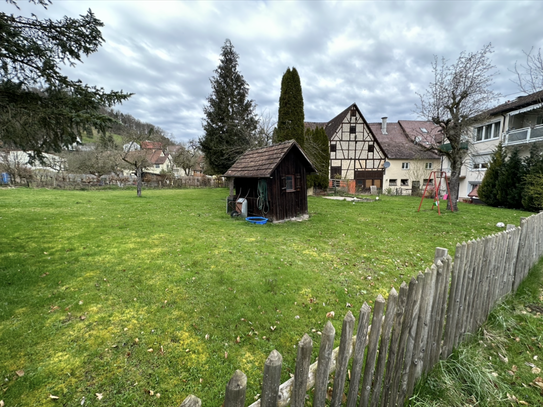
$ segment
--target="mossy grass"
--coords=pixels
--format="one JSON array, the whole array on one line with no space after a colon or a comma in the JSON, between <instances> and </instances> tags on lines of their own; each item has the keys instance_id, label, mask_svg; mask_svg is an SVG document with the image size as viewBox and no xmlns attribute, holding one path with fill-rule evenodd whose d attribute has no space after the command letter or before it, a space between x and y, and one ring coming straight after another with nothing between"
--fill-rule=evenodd
<instances>
[{"instance_id":1,"label":"mossy grass","mask_svg":"<svg viewBox=\"0 0 543 407\"><path fill-rule=\"evenodd\" d=\"M518 225L525 212L461 204L459 213L442 212L440 217L427 199L418 213L419 198L381 196L377 202L354 202L309 197L309 221L256 225L226 215L226 189L145 190L140 200L132 190L71 191L22 189L0 189L0 398L9 406L43 405L50 402L49 395L57 396L63 405L102 405L178 405L190 393L202 398L205 405L221 405L226 383L237 368L248 375L248 401L259 393L264 361L274 348L284 356L283 381L293 374L297 342L307 332L317 344L329 310L335 312L334 325L339 333L342 318L349 309L356 315L365 300L371 305L377 294L385 294L431 264L436 246L448 248L453 256L456 243L498 232L496 222Z\"/></svg>"},{"instance_id":2,"label":"mossy grass","mask_svg":"<svg viewBox=\"0 0 543 407\"><path fill-rule=\"evenodd\" d=\"M448 360L440 362L424 380L420 382L409 405L419 407L442 406L485 406L522 405L539 406L543 404L543 259L533 269L514 295L510 296L496 307L480 330L455 351Z\"/></svg>"}]
</instances>

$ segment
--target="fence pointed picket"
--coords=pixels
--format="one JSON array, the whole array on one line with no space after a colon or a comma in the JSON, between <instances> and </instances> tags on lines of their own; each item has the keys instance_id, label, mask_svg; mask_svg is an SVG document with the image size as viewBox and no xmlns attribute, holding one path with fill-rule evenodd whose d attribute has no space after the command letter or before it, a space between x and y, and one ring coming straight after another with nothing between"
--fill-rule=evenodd
<instances>
[{"instance_id":1,"label":"fence pointed picket","mask_svg":"<svg viewBox=\"0 0 543 407\"><path fill-rule=\"evenodd\" d=\"M247 377L241 370L236 370L234 374L226 386L225 395L224 407L244 407L246 395L247 381Z\"/></svg>"},{"instance_id":2,"label":"fence pointed picket","mask_svg":"<svg viewBox=\"0 0 543 407\"><path fill-rule=\"evenodd\" d=\"M355 407L357 402L358 392L362 371L362 367L364 358L364 354L368 339L368 328L371 309L365 301L360 310L358 326L354 351L352 366L352 370L347 399L347 407Z\"/></svg>"},{"instance_id":3,"label":"fence pointed picket","mask_svg":"<svg viewBox=\"0 0 543 407\"><path fill-rule=\"evenodd\" d=\"M381 399L381 407L385 407L391 405L390 401L391 399L391 390L394 374L397 368L397 359L399 351L401 334L402 323L408 294L408 286L404 281L400 286L400 291L393 322L392 335L388 352L388 357L386 367L386 375L384 381L383 395Z\"/></svg>"},{"instance_id":4,"label":"fence pointed picket","mask_svg":"<svg viewBox=\"0 0 543 407\"><path fill-rule=\"evenodd\" d=\"M273 350L266 360L264 369L262 390L261 403L261 407L276 407L277 403L280 383L282 362L282 355L277 350Z\"/></svg>"},{"instance_id":5,"label":"fence pointed picket","mask_svg":"<svg viewBox=\"0 0 543 407\"><path fill-rule=\"evenodd\" d=\"M444 259L442 274L442 279L440 287L440 305L437 328L437 332L435 336L437 341L436 346L432 355L431 366L435 365L439 359L443 351L445 321L445 317L447 306L447 294L452 266L452 258L448 254Z\"/></svg>"},{"instance_id":6,"label":"fence pointed picket","mask_svg":"<svg viewBox=\"0 0 543 407\"><path fill-rule=\"evenodd\" d=\"M371 384L375 366L375 360L377 352L379 338L381 331L385 302L384 298L379 294L376 299L373 314L371 329L368 344L368 349L364 371L359 407L367 407L369 402L369 397L371 389Z\"/></svg>"},{"instance_id":7,"label":"fence pointed picket","mask_svg":"<svg viewBox=\"0 0 543 407\"><path fill-rule=\"evenodd\" d=\"M304 335L298 344L298 350L297 355L293 389L292 393L291 404L292 407L303 407L305 404L305 396L306 396L311 354L313 347L313 341L306 333Z\"/></svg>"},{"instance_id":8,"label":"fence pointed picket","mask_svg":"<svg viewBox=\"0 0 543 407\"><path fill-rule=\"evenodd\" d=\"M398 300L398 294L394 288L392 288L389 294L385 316L382 330L378 357L374 377L375 375L371 400L371 407L377 407L379 404L384 377L387 357L393 323Z\"/></svg>"},{"instance_id":9,"label":"fence pointed picket","mask_svg":"<svg viewBox=\"0 0 543 407\"><path fill-rule=\"evenodd\" d=\"M348 311L343 321L340 343L336 366L336 371L333 388L332 397L330 405L332 407L338 407L341 405L344 394L344 390L347 371L352 345L352 337L354 329L354 325L355 319L351 311Z\"/></svg>"},{"instance_id":10,"label":"fence pointed picket","mask_svg":"<svg viewBox=\"0 0 543 407\"><path fill-rule=\"evenodd\" d=\"M395 368L393 374L392 384L390 388L390 402L386 405L395 406L400 392L400 384L403 376L404 366L404 358L409 337L409 333L412 322L412 317L415 306L416 300L418 282L415 278L411 278L408 288L408 292L406 301L405 310L402 322L401 330L397 355L396 354Z\"/></svg>"},{"instance_id":11,"label":"fence pointed picket","mask_svg":"<svg viewBox=\"0 0 543 407\"><path fill-rule=\"evenodd\" d=\"M402 405L407 394L408 384L410 374L413 374L412 364L413 352L418 324L418 316L419 314L422 290L424 285L425 277L422 273L419 273L417 277L417 282L415 296L415 300L410 322L405 351L405 356L403 364L403 368L400 388L397 397L397 404Z\"/></svg>"},{"instance_id":12,"label":"fence pointed picket","mask_svg":"<svg viewBox=\"0 0 543 407\"><path fill-rule=\"evenodd\" d=\"M188 395L181 404L180 407L201 407L202 403L200 399L197 397L193 395Z\"/></svg>"},{"instance_id":13,"label":"fence pointed picket","mask_svg":"<svg viewBox=\"0 0 543 407\"><path fill-rule=\"evenodd\" d=\"M442 358L446 360L452 351L454 343L454 338L456 331L456 325L459 312L459 306L461 294L460 291L460 281L462 278L464 271L463 269L467 250L467 243L464 242L462 245L458 244L456 246L455 258L451 275L451 282L447 305L446 320L444 339L444 346Z\"/></svg>"},{"instance_id":14,"label":"fence pointed picket","mask_svg":"<svg viewBox=\"0 0 543 407\"><path fill-rule=\"evenodd\" d=\"M425 349L426 345L425 342L428 328L427 323L427 316L428 310L431 306L431 296L433 279L432 278L432 273L429 269L425 269L423 285L417 322L417 329L415 337L410 370L409 373L407 385L407 395L412 394L416 380L421 376Z\"/></svg>"},{"instance_id":15,"label":"fence pointed picket","mask_svg":"<svg viewBox=\"0 0 543 407\"><path fill-rule=\"evenodd\" d=\"M314 399L313 406L316 407L325 407L328 380L334 342L335 333L335 329L329 320L327 322L322 332L320 345L315 385Z\"/></svg>"}]
</instances>

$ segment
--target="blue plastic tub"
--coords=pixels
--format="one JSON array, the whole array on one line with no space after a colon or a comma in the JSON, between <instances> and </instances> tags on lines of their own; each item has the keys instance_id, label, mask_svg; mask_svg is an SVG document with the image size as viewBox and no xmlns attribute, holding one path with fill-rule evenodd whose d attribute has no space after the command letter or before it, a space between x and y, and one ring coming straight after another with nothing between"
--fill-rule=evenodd
<instances>
[{"instance_id":1,"label":"blue plastic tub","mask_svg":"<svg viewBox=\"0 0 543 407\"><path fill-rule=\"evenodd\" d=\"M256 224L266 224L268 221L268 219L263 217L248 217L245 219L249 222Z\"/></svg>"}]
</instances>

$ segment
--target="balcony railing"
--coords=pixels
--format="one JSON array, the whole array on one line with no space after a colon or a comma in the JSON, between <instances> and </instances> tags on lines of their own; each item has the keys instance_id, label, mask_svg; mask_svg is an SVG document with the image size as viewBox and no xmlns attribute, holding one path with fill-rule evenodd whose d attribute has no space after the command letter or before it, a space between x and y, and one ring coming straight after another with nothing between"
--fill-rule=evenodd
<instances>
[{"instance_id":1,"label":"balcony railing","mask_svg":"<svg viewBox=\"0 0 543 407\"><path fill-rule=\"evenodd\" d=\"M518 129L508 131L505 138L505 146L510 145L526 143L538 141L543 140L543 125L537 125L537 126Z\"/></svg>"}]
</instances>

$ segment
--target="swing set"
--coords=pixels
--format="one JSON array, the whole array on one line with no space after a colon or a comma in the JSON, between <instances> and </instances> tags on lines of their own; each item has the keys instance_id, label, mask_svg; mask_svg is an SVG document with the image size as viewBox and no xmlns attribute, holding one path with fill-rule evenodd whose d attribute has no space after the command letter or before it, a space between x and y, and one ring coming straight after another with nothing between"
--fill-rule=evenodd
<instances>
[{"instance_id":1,"label":"swing set","mask_svg":"<svg viewBox=\"0 0 543 407\"><path fill-rule=\"evenodd\" d=\"M443 178L446 187L447 193L443 197L444 200L449 202L449 206L451 209L451 213L453 210L452 200L451 198L448 179L445 171L432 171L428 179L419 205L418 212L419 212L426 195L429 186L433 183L434 189L434 194L433 198L432 211L434 206L437 206L438 214L441 215L440 208L440 193L441 185ZM439 184L436 182L439 177Z\"/></svg>"}]
</instances>

